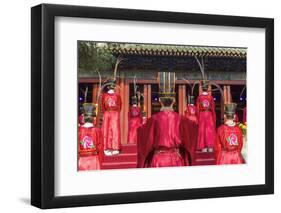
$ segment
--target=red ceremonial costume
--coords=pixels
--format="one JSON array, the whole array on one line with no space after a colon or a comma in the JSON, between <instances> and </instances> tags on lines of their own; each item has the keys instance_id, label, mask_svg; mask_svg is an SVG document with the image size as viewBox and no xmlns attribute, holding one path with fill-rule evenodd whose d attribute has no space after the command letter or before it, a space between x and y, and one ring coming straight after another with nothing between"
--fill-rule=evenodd
<instances>
[{"instance_id":1,"label":"red ceremonial costume","mask_svg":"<svg viewBox=\"0 0 281 213\"><path fill-rule=\"evenodd\" d=\"M213 97L209 94L205 92L203 92L197 99L197 108L199 125L198 136L198 141L197 148L200 149L209 148L213 148L215 142L216 136L216 122L215 105Z\"/></svg>"},{"instance_id":2,"label":"red ceremonial costume","mask_svg":"<svg viewBox=\"0 0 281 213\"><path fill-rule=\"evenodd\" d=\"M115 92L111 93L108 92L103 94L102 99L102 107L104 114L102 126L103 140L104 146L104 150L112 149L115 150L120 150L121 146L121 142L120 123L120 113L122 105L122 103L121 98L119 94Z\"/></svg>"},{"instance_id":3,"label":"red ceremonial costume","mask_svg":"<svg viewBox=\"0 0 281 213\"><path fill-rule=\"evenodd\" d=\"M188 104L186 107L185 113L185 117L190 120L196 123L197 125L198 123L197 114L196 110L197 112L196 106L192 104Z\"/></svg>"},{"instance_id":4,"label":"red ceremonial costume","mask_svg":"<svg viewBox=\"0 0 281 213\"><path fill-rule=\"evenodd\" d=\"M99 128L95 128L92 124L87 123L84 125L79 127L78 134L78 169L79 171L84 170L95 170L100 169L100 163L102 156L102 136L101 132Z\"/></svg>"},{"instance_id":5,"label":"red ceremonial costume","mask_svg":"<svg viewBox=\"0 0 281 213\"><path fill-rule=\"evenodd\" d=\"M218 128L217 135L215 150L216 152L217 164L240 164L245 163L241 154L241 150L243 146L243 137L241 129L236 125L232 126L229 126L225 124L223 124Z\"/></svg>"},{"instance_id":6,"label":"red ceremonial costume","mask_svg":"<svg viewBox=\"0 0 281 213\"><path fill-rule=\"evenodd\" d=\"M131 144L135 144L137 141L137 130L142 124L142 115L140 107L134 105L130 107L128 115L129 122L128 127L128 143Z\"/></svg>"},{"instance_id":7,"label":"red ceremonial costume","mask_svg":"<svg viewBox=\"0 0 281 213\"><path fill-rule=\"evenodd\" d=\"M142 126L138 130L138 167L162 167L183 166L190 165L193 158L192 157L196 147L196 143L197 129L195 123L188 120L182 116L175 112L170 110L165 110L154 115L146 121L148 122Z\"/></svg>"}]
</instances>

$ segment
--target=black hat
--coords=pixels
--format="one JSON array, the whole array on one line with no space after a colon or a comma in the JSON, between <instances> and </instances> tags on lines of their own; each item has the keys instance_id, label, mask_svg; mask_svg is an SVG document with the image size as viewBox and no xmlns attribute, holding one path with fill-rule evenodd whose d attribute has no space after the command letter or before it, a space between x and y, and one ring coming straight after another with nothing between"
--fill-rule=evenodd
<instances>
[{"instance_id":1,"label":"black hat","mask_svg":"<svg viewBox=\"0 0 281 213\"><path fill-rule=\"evenodd\" d=\"M225 106L225 114L231 116L235 115L237 104L235 103L226 103Z\"/></svg>"},{"instance_id":2,"label":"black hat","mask_svg":"<svg viewBox=\"0 0 281 213\"><path fill-rule=\"evenodd\" d=\"M138 103L138 99L137 96L133 96L131 97L132 103L133 104L137 104Z\"/></svg>"},{"instance_id":3,"label":"black hat","mask_svg":"<svg viewBox=\"0 0 281 213\"><path fill-rule=\"evenodd\" d=\"M202 89L203 91L207 91L209 87L209 81L205 80L202 82Z\"/></svg>"},{"instance_id":4,"label":"black hat","mask_svg":"<svg viewBox=\"0 0 281 213\"><path fill-rule=\"evenodd\" d=\"M116 87L116 80L115 80L111 78L112 79L108 79L105 83L106 84L108 89L115 89Z\"/></svg>"},{"instance_id":5,"label":"black hat","mask_svg":"<svg viewBox=\"0 0 281 213\"><path fill-rule=\"evenodd\" d=\"M95 105L92 103L83 103L83 113L85 117L91 117L95 115Z\"/></svg>"}]
</instances>

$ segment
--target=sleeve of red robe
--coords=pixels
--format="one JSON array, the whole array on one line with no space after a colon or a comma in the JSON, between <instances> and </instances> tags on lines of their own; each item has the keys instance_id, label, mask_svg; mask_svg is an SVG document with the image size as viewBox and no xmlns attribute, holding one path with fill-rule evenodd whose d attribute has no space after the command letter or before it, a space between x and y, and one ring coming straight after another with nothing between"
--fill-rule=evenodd
<instances>
[{"instance_id":1,"label":"sleeve of red robe","mask_svg":"<svg viewBox=\"0 0 281 213\"><path fill-rule=\"evenodd\" d=\"M199 107L200 97L198 97L196 103L197 119L199 120L200 108Z\"/></svg>"},{"instance_id":2,"label":"sleeve of red robe","mask_svg":"<svg viewBox=\"0 0 281 213\"><path fill-rule=\"evenodd\" d=\"M237 140L241 142L238 144L238 150L241 154L241 151L243 147L243 136L242 131L239 127L239 137L238 135L239 139L240 140Z\"/></svg>"},{"instance_id":3,"label":"sleeve of red robe","mask_svg":"<svg viewBox=\"0 0 281 213\"><path fill-rule=\"evenodd\" d=\"M78 157L80 157L80 152L81 150L80 145L80 141L83 129L84 128L79 127L78 130L78 144L77 142L78 146L77 149L78 147Z\"/></svg>"},{"instance_id":4,"label":"sleeve of red robe","mask_svg":"<svg viewBox=\"0 0 281 213\"><path fill-rule=\"evenodd\" d=\"M102 97L102 110L104 113L105 109L105 94L103 94Z\"/></svg>"},{"instance_id":5,"label":"sleeve of red robe","mask_svg":"<svg viewBox=\"0 0 281 213\"><path fill-rule=\"evenodd\" d=\"M144 125L138 128L137 133L137 167L139 168L143 168L144 164L144 159L145 161L143 154L143 149L144 149L143 145L143 141L144 135L143 137L144 132L143 131L146 124L144 124Z\"/></svg>"},{"instance_id":6,"label":"sleeve of red robe","mask_svg":"<svg viewBox=\"0 0 281 213\"><path fill-rule=\"evenodd\" d=\"M198 117L199 112L197 107L195 107L195 115L197 118L197 122L198 120L198 119L199 115Z\"/></svg>"},{"instance_id":7,"label":"sleeve of red robe","mask_svg":"<svg viewBox=\"0 0 281 213\"><path fill-rule=\"evenodd\" d=\"M216 116L215 107L215 103L213 97L211 96L212 97L211 101L212 107L212 111L214 124L216 124Z\"/></svg>"},{"instance_id":8,"label":"sleeve of red robe","mask_svg":"<svg viewBox=\"0 0 281 213\"><path fill-rule=\"evenodd\" d=\"M149 118L145 124L138 128L137 133L138 154L138 167L141 168L145 167L146 160L149 153L153 150L154 132L154 123L152 118Z\"/></svg>"},{"instance_id":9,"label":"sleeve of red robe","mask_svg":"<svg viewBox=\"0 0 281 213\"><path fill-rule=\"evenodd\" d=\"M190 154L191 160L193 162L189 163L192 165L194 163L194 159L197 145L198 127L198 125L194 122L192 122L185 118L183 118L181 122L180 129L181 137L182 137L184 141L183 140L184 147L189 154Z\"/></svg>"},{"instance_id":10,"label":"sleeve of red robe","mask_svg":"<svg viewBox=\"0 0 281 213\"><path fill-rule=\"evenodd\" d=\"M216 140L214 146L214 150L215 156L216 162L221 151L221 147L220 136L221 128L218 128L218 130L216 136Z\"/></svg>"},{"instance_id":11,"label":"sleeve of red robe","mask_svg":"<svg viewBox=\"0 0 281 213\"><path fill-rule=\"evenodd\" d=\"M103 146L103 139L102 134L100 129L97 129L96 131L97 137L97 141L98 153L100 161L102 162L104 157Z\"/></svg>"}]
</instances>

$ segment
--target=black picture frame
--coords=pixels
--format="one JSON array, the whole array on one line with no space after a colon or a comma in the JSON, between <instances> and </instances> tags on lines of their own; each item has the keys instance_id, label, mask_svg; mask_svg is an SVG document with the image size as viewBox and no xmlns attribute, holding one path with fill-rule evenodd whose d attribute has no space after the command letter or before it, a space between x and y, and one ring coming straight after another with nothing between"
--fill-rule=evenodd
<instances>
[{"instance_id":1,"label":"black picture frame","mask_svg":"<svg viewBox=\"0 0 281 213\"><path fill-rule=\"evenodd\" d=\"M96 7L74 6L46 4L42 4L31 8L31 115L31 204L42 209L52 208L84 206L131 203L162 201L205 198L215 198L220 197L270 194L274 193L274 19L247 17L214 15L142 10L119 9ZM93 18L155 22L209 25L261 28L265 29L266 38L265 59L265 104L265 123L265 184L259 185L255 185L207 188L154 191L103 194L56 197L54 194L55 184L54 158L55 108L54 62L55 56L54 52L55 48L54 43L54 21L57 16L88 18Z\"/></svg>"}]
</instances>

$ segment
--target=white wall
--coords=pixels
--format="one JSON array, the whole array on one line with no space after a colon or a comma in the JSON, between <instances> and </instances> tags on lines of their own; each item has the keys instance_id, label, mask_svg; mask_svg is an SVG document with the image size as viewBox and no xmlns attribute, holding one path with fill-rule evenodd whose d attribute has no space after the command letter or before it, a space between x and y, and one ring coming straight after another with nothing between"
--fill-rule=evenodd
<instances>
[{"instance_id":1,"label":"white wall","mask_svg":"<svg viewBox=\"0 0 281 213\"><path fill-rule=\"evenodd\" d=\"M1 72L0 83L1 99L4 104L0 105L0 110L1 126L0 130L1 140L0 163L1 167L0 184L0 206L1 212L10 212L14 211L29 212L37 212L39 210L29 205L30 187L30 7L41 3L41 1L32 0L26 1L14 1L1 1L0 24L1 29L0 38L0 68ZM281 51L280 41L281 33L281 27L280 23L281 19L280 7L277 1L251 1L241 0L229 1L221 0L201 1L197 0L193 1L181 1L177 0L162 2L164 1L133 1L127 0L119 1L109 0L105 1L83 0L78 1L70 0L65 0L51 1L45 0L44 3L50 3L98 6L133 8L142 9L165 10L188 12L217 14L271 17L275 18L275 56L276 61L275 65L275 109L280 109L280 92L281 86L276 83L281 80L280 69L281 68L279 58ZM276 173L275 178L275 195L228 198L168 202L95 207L50 210L58 212L88 212L92 211L101 212L120 211L124 212L139 211L161 211L168 212L172 211L193 212L202 212L211 211L221 212L268 211L273 211L280 207L281 179L280 158L281 148L279 142L281 138L279 134L280 125L277 120L280 120L280 111L275 111L275 130L276 134L275 139L275 169ZM17 116L17 123L13 116ZM8 106L6 103L12 103Z\"/></svg>"}]
</instances>

